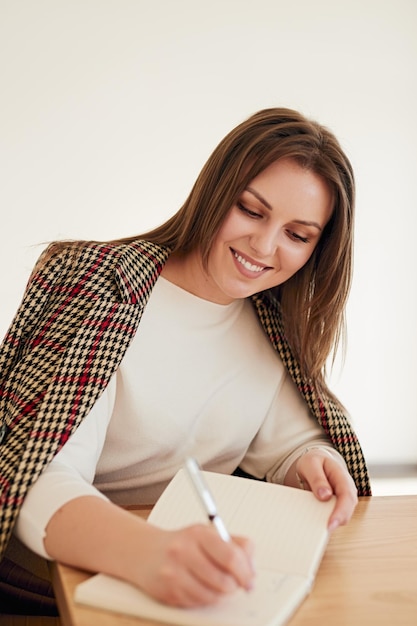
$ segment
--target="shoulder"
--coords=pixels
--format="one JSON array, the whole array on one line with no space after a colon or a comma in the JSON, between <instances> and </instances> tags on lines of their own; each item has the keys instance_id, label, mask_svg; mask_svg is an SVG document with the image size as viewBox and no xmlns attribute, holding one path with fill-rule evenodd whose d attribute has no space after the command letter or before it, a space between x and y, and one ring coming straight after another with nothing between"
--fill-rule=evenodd
<instances>
[{"instance_id":1,"label":"shoulder","mask_svg":"<svg viewBox=\"0 0 417 626\"><path fill-rule=\"evenodd\" d=\"M51 243L41 255L34 269L34 273L41 271L56 270L71 267L83 269L92 266L97 268L114 264L123 259L137 259L141 258L155 264L164 263L170 251L164 246L141 239L133 239L110 242L94 242L60 241Z\"/></svg>"},{"instance_id":2,"label":"shoulder","mask_svg":"<svg viewBox=\"0 0 417 626\"><path fill-rule=\"evenodd\" d=\"M113 242L60 242L51 244L41 256L30 279L27 291L32 293L32 297L38 299L52 298L60 300L76 299L88 295L88 299L118 299L121 292L139 289L139 285L153 283L160 272L170 252L168 248L143 240L129 240Z\"/></svg>"}]
</instances>

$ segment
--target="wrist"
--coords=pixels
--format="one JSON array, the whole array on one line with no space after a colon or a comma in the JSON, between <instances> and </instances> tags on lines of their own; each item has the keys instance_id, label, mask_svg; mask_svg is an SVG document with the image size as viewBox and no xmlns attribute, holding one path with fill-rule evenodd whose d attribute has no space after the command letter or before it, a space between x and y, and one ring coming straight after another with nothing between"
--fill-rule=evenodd
<instances>
[{"instance_id":1,"label":"wrist","mask_svg":"<svg viewBox=\"0 0 417 626\"><path fill-rule=\"evenodd\" d=\"M306 447L302 452L297 459L295 463L295 477L297 481L298 485L298 488L305 490L307 487L306 483L303 479L299 472L298 466L301 459L312 450L314 449L318 449L318 447L316 446L309 446L311 447Z\"/></svg>"}]
</instances>

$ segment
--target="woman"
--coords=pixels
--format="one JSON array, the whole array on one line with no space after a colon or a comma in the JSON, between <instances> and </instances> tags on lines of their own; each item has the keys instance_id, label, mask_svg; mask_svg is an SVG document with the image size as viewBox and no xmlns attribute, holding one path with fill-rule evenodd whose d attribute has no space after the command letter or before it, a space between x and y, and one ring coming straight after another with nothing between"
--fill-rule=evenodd
<instances>
[{"instance_id":1,"label":"woman","mask_svg":"<svg viewBox=\"0 0 417 626\"><path fill-rule=\"evenodd\" d=\"M19 539L41 555L87 569L106 572L128 580L161 601L182 607L208 604L238 587L251 588L254 578L251 543L243 537L224 543L210 527L195 526L172 533L156 529L116 505L154 502L189 453L197 457L205 469L245 475L312 490L318 499L337 498L328 526L332 530L350 520L358 495L371 493L362 450L338 400L327 390L324 365L340 339L351 275L354 193L354 180L351 165L331 132L290 109L269 109L258 112L229 133L210 156L183 207L165 224L143 235L111 242L59 242L51 245L41 257L31 277L21 306L3 344L1 355L2 442L1 446L2 542L5 546L15 523Z\"/></svg>"}]
</instances>

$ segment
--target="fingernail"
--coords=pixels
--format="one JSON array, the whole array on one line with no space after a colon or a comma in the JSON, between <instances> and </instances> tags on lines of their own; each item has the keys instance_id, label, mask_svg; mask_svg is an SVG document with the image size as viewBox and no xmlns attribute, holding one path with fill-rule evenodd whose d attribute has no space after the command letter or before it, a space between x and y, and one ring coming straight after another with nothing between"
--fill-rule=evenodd
<instances>
[{"instance_id":1,"label":"fingernail","mask_svg":"<svg viewBox=\"0 0 417 626\"><path fill-rule=\"evenodd\" d=\"M327 488L323 487L318 490L318 496L321 498L326 498L331 496L332 494L331 490Z\"/></svg>"},{"instance_id":2,"label":"fingernail","mask_svg":"<svg viewBox=\"0 0 417 626\"><path fill-rule=\"evenodd\" d=\"M329 531L333 531L337 528L339 527L340 523L338 519L334 519L329 523L328 528Z\"/></svg>"}]
</instances>

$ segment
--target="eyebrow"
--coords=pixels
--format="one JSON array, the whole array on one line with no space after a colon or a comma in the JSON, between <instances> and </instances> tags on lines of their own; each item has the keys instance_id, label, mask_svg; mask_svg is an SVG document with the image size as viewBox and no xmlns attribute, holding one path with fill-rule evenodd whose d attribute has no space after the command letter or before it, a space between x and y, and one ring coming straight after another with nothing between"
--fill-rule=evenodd
<instances>
[{"instance_id":1,"label":"eyebrow","mask_svg":"<svg viewBox=\"0 0 417 626\"><path fill-rule=\"evenodd\" d=\"M267 200L253 188L248 186L246 190L256 197L268 210L272 211L273 209ZM302 220L294 220L295 223L310 226L317 228L322 233L322 227L318 223L314 221Z\"/></svg>"},{"instance_id":2,"label":"eyebrow","mask_svg":"<svg viewBox=\"0 0 417 626\"><path fill-rule=\"evenodd\" d=\"M271 205L264 199L262 195L257 192L256 190L251 187L248 186L246 189L248 191L253 195L268 209L272 211L273 210Z\"/></svg>"}]
</instances>

